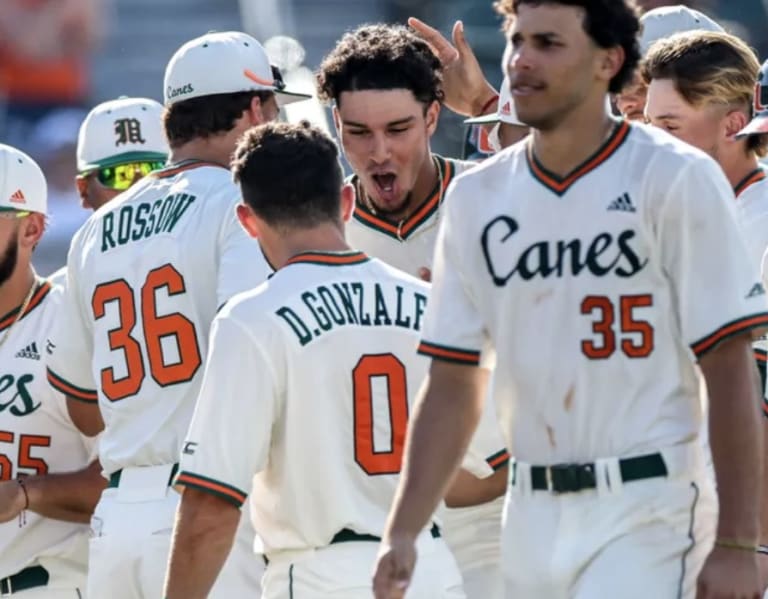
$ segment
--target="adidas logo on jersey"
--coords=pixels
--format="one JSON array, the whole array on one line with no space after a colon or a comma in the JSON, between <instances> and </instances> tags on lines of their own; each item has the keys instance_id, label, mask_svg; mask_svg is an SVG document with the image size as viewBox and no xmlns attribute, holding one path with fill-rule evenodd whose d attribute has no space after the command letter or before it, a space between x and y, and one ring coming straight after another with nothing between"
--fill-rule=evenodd
<instances>
[{"instance_id":1,"label":"adidas logo on jersey","mask_svg":"<svg viewBox=\"0 0 768 599\"><path fill-rule=\"evenodd\" d=\"M35 342L27 346L15 354L15 357L20 358L25 358L35 360L40 360L40 355L38 352L37 346Z\"/></svg>"},{"instance_id":2,"label":"adidas logo on jersey","mask_svg":"<svg viewBox=\"0 0 768 599\"><path fill-rule=\"evenodd\" d=\"M636 212L636 209L632 202L628 193L626 193L621 196L610 203L607 209L609 211L613 211Z\"/></svg>"},{"instance_id":3,"label":"adidas logo on jersey","mask_svg":"<svg viewBox=\"0 0 768 599\"><path fill-rule=\"evenodd\" d=\"M746 297L749 298L756 297L761 295L765 295L765 289L761 283L755 283Z\"/></svg>"}]
</instances>

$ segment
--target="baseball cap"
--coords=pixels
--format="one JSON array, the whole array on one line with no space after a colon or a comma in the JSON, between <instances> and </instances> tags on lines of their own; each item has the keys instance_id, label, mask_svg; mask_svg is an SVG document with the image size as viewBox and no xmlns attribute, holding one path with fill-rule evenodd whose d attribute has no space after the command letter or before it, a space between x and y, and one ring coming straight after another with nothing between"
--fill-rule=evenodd
<instances>
[{"instance_id":1,"label":"baseball cap","mask_svg":"<svg viewBox=\"0 0 768 599\"><path fill-rule=\"evenodd\" d=\"M266 51L258 41L246 33L230 31L226 32L212 32L187 42L176 51L167 66L164 79L164 101L166 105L202 96L262 90L274 92L280 105L312 98L309 94L286 91L282 77L278 69L270 64Z\"/></svg>"},{"instance_id":2,"label":"baseball cap","mask_svg":"<svg viewBox=\"0 0 768 599\"><path fill-rule=\"evenodd\" d=\"M44 174L36 162L26 154L15 148L4 144L0 144L0 211L26 211L46 214L47 208L47 185Z\"/></svg>"},{"instance_id":3,"label":"baseball cap","mask_svg":"<svg viewBox=\"0 0 768 599\"><path fill-rule=\"evenodd\" d=\"M757 82L755 87L754 104L753 108L754 112L754 118L748 123L746 127L737 133L736 139L750 135L761 134L768 134L768 59L762 65L758 74Z\"/></svg>"},{"instance_id":4,"label":"baseball cap","mask_svg":"<svg viewBox=\"0 0 768 599\"><path fill-rule=\"evenodd\" d=\"M683 5L675 5L656 8L649 11L641 17L642 33L640 39L640 47L641 55L645 56L650 48L655 42L673 35L677 33L700 30L716 32L725 32L724 28L712 19L699 11Z\"/></svg>"},{"instance_id":5,"label":"baseball cap","mask_svg":"<svg viewBox=\"0 0 768 599\"><path fill-rule=\"evenodd\" d=\"M122 97L98 105L91 110L80 126L77 148L77 169L81 173L130 162L149 161L165 161L170 150L164 136L161 119L163 106L152 99Z\"/></svg>"},{"instance_id":6,"label":"baseball cap","mask_svg":"<svg viewBox=\"0 0 768 599\"><path fill-rule=\"evenodd\" d=\"M498 104L498 108L497 112L464 120L464 124L470 125L475 124L484 124L502 122L513 125L526 127L526 125L518 120L516 113L511 91L509 79L505 77L500 90Z\"/></svg>"}]
</instances>

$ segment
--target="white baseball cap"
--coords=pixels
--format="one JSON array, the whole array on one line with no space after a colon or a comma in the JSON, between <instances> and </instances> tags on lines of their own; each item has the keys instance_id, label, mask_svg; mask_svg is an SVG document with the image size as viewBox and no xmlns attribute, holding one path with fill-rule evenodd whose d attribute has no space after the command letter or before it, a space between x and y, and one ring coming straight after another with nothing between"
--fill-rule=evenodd
<instances>
[{"instance_id":1,"label":"white baseball cap","mask_svg":"<svg viewBox=\"0 0 768 599\"><path fill-rule=\"evenodd\" d=\"M77 169L81 173L115 165L141 161L165 161L169 153L169 148L163 132L161 119L163 108L161 104L152 99L123 97L102 103L93 108L82 123L79 131L77 149Z\"/></svg>"},{"instance_id":2,"label":"white baseball cap","mask_svg":"<svg viewBox=\"0 0 768 599\"><path fill-rule=\"evenodd\" d=\"M464 124L483 124L501 122L512 125L525 127L528 126L518 120L512 96L510 82L506 76L500 88L497 112L464 120Z\"/></svg>"},{"instance_id":3,"label":"white baseball cap","mask_svg":"<svg viewBox=\"0 0 768 599\"><path fill-rule=\"evenodd\" d=\"M312 97L307 94L287 91L278 69L271 66L266 51L256 39L242 32L212 32L187 42L176 51L167 66L164 79L164 101L167 106L182 101L203 96L261 90L274 92L280 106Z\"/></svg>"},{"instance_id":4,"label":"white baseball cap","mask_svg":"<svg viewBox=\"0 0 768 599\"><path fill-rule=\"evenodd\" d=\"M640 39L640 47L641 55L645 56L653 43L679 33L699 30L717 32L725 32L724 28L712 19L699 11L687 7L683 5L675 5L656 8L645 13L641 18L642 31Z\"/></svg>"},{"instance_id":5,"label":"white baseball cap","mask_svg":"<svg viewBox=\"0 0 768 599\"><path fill-rule=\"evenodd\" d=\"M46 214L47 208L47 185L44 174L39 166L31 157L17 149L8 145L0 144L0 211L26 211Z\"/></svg>"}]
</instances>

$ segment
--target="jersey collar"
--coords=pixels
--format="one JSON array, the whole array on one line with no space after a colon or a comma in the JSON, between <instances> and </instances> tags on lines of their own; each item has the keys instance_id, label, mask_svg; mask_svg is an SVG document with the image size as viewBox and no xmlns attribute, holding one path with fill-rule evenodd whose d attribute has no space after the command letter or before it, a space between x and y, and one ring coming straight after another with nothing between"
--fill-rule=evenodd
<instances>
[{"instance_id":1,"label":"jersey collar","mask_svg":"<svg viewBox=\"0 0 768 599\"><path fill-rule=\"evenodd\" d=\"M734 186L734 191L737 198L750 186L762 180L766 179L766 174L764 170L758 167L750 173Z\"/></svg>"},{"instance_id":2,"label":"jersey collar","mask_svg":"<svg viewBox=\"0 0 768 599\"><path fill-rule=\"evenodd\" d=\"M401 223L398 236L398 224L382 218L373 212L358 198L353 215L354 219L365 226L378 231L390 237L403 241L407 239L436 212L444 196L446 189L454 177L456 169L454 164L440 156L434 155L442 174L443 184L442 189L437 183L429 195L427 200L420 205L416 210ZM358 177L354 176L351 180L352 184L357 188Z\"/></svg>"},{"instance_id":3,"label":"jersey collar","mask_svg":"<svg viewBox=\"0 0 768 599\"><path fill-rule=\"evenodd\" d=\"M227 169L227 167L216 162L193 159L187 159L174 164L170 164L163 168L153 172L148 175L160 179L172 177L182 172L202 167L215 167Z\"/></svg>"},{"instance_id":4,"label":"jersey collar","mask_svg":"<svg viewBox=\"0 0 768 599\"><path fill-rule=\"evenodd\" d=\"M18 320L21 320L40 304L53 287L49 281L38 280L35 284L39 286L32 296L26 310ZM0 317L0 333L8 328L15 320L21 308L21 304L11 311Z\"/></svg>"},{"instance_id":5,"label":"jersey collar","mask_svg":"<svg viewBox=\"0 0 768 599\"><path fill-rule=\"evenodd\" d=\"M627 138L631 129L628 121L620 120L615 125L609 137L598 149L595 153L565 176L561 177L545 168L539 161L533 151L532 139L528 138L526 155L530 171L534 178L558 196L563 196L573 184L608 160L621 146Z\"/></svg>"},{"instance_id":6,"label":"jersey collar","mask_svg":"<svg viewBox=\"0 0 768 599\"><path fill-rule=\"evenodd\" d=\"M371 260L364 252L359 251L349 250L350 251L330 252L322 252L318 251L312 252L305 252L298 254L287 261L286 266L293 264L303 263L330 266L342 266L360 264Z\"/></svg>"}]
</instances>

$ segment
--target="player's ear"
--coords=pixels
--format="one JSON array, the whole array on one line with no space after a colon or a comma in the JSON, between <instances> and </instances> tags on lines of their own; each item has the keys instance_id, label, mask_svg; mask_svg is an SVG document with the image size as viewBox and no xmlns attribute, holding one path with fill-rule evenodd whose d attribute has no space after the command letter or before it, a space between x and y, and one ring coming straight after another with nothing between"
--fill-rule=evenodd
<instances>
[{"instance_id":1,"label":"player's ear","mask_svg":"<svg viewBox=\"0 0 768 599\"><path fill-rule=\"evenodd\" d=\"M341 190L341 207L342 221L345 223L349 222L354 211L355 205L355 195L354 187L350 184L345 184Z\"/></svg>"},{"instance_id":2,"label":"player's ear","mask_svg":"<svg viewBox=\"0 0 768 599\"><path fill-rule=\"evenodd\" d=\"M236 208L238 219L242 227L243 227L250 237L255 238L259 237L259 223L257 218L250 207L244 203L239 203Z\"/></svg>"},{"instance_id":3,"label":"player's ear","mask_svg":"<svg viewBox=\"0 0 768 599\"><path fill-rule=\"evenodd\" d=\"M729 139L731 139L746 126L749 120L745 113L740 110L732 110L725 116L725 136Z\"/></svg>"},{"instance_id":4,"label":"player's ear","mask_svg":"<svg viewBox=\"0 0 768 599\"><path fill-rule=\"evenodd\" d=\"M440 103L436 101L434 101L427 107L425 116L426 120L427 130L428 135L432 136L436 130L438 125L439 116L441 108Z\"/></svg>"},{"instance_id":5,"label":"player's ear","mask_svg":"<svg viewBox=\"0 0 768 599\"><path fill-rule=\"evenodd\" d=\"M332 111L333 119L336 130L337 136L341 139L341 120L337 105L334 104Z\"/></svg>"},{"instance_id":6,"label":"player's ear","mask_svg":"<svg viewBox=\"0 0 768 599\"><path fill-rule=\"evenodd\" d=\"M624 63L626 56L624 49L620 46L616 46L609 48L599 50L601 56L597 66L597 73L599 78L609 83L621 69Z\"/></svg>"},{"instance_id":7,"label":"player's ear","mask_svg":"<svg viewBox=\"0 0 768 599\"><path fill-rule=\"evenodd\" d=\"M39 242L45 230L45 215L36 212L28 215L21 220L19 232L19 242L22 248L32 250Z\"/></svg>"}]
</instances>

